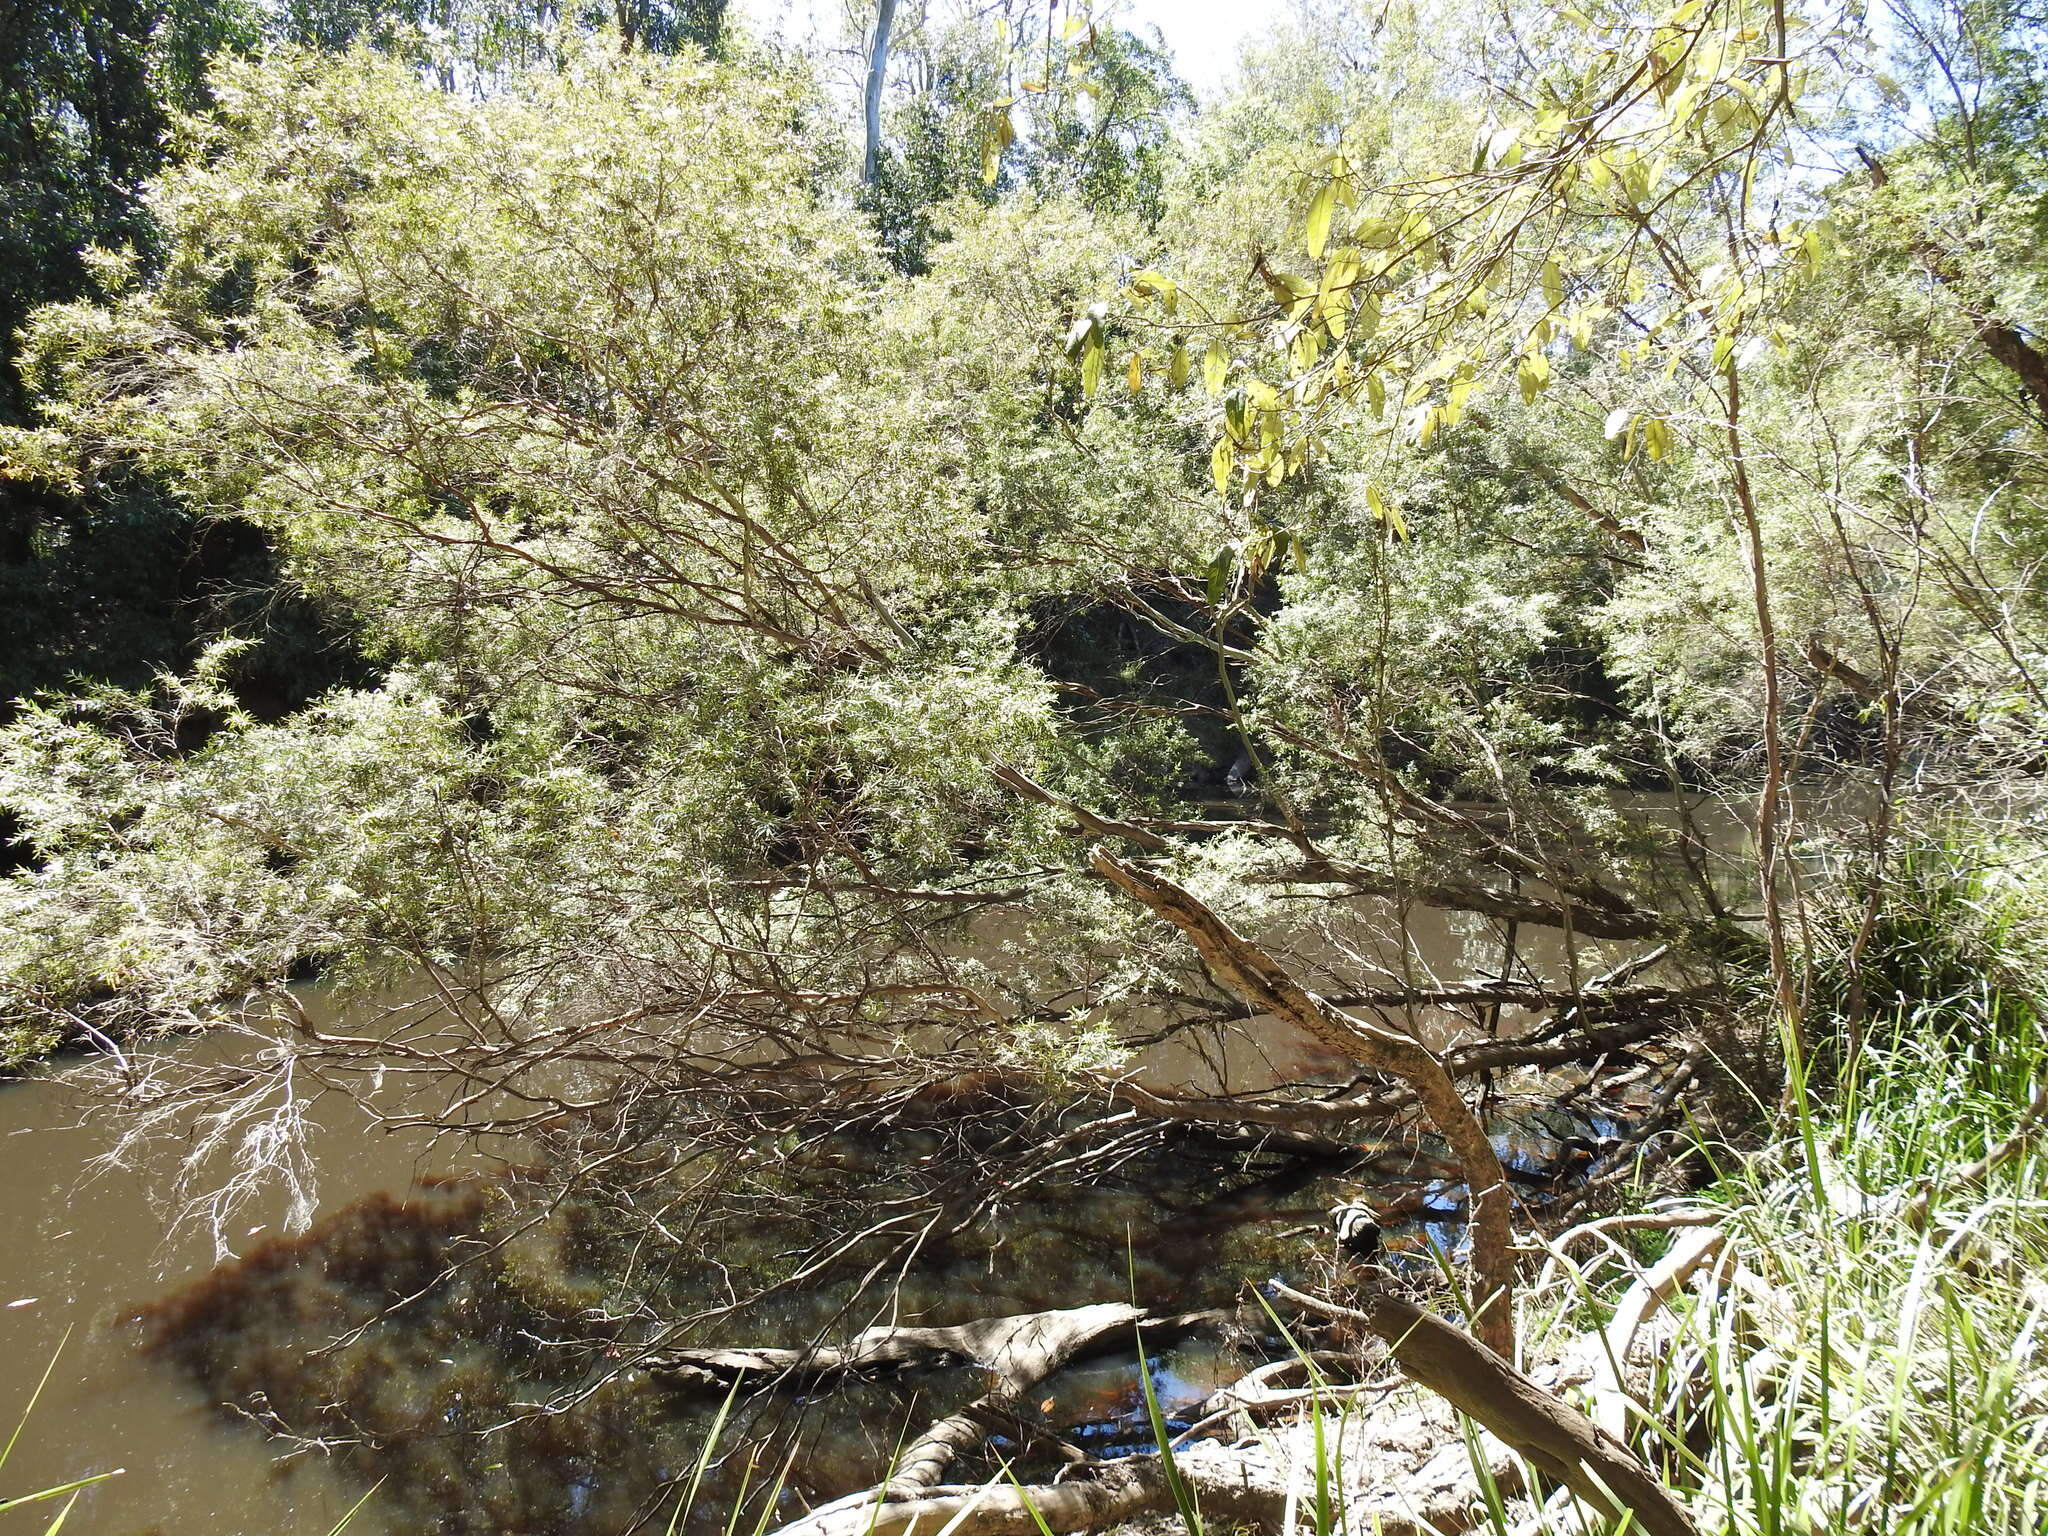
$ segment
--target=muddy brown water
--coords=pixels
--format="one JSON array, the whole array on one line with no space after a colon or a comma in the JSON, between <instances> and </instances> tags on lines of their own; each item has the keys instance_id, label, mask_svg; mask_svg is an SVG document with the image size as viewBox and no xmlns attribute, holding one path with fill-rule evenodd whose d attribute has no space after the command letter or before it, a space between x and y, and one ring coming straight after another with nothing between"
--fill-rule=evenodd
<instances>
[{"instance_id":1,"label":"muddy brown water","mask_svg":"<svg viewBox=\"0 0 2048 1536\"><path fill-rule=\"evenodd\" d=\"M376 1130L339 1097L315 1102L308 1117L309 1149L320 1176L317 1214L330 1248L280 1247L288 1201L272 1190L239 1213L226 1239L244 1264L221 1290L214 1237L201 1227L166 1227L182 1144L162 1141L124 1165L104 1162L114 1140L107 1123L84 1118L61 1065L44 1080L0 1085L0 1438L55 1363L0 1480L0 1498L120 1469L83 1494L67 1529L102 1536L325 1536L375 1481L360 1456L305 1449L280 1462L280 1443L219 1407L224 1382L246 1374L252 1349L316 1356L342 1333L347 1311L322 1312L258 1284L314 1257L331 1264L335 1234L358 1242L367 1222L417 1223L403 1212L448 1202L448 1179L497 1178L503 1167L471 1148ZM1273 1261L1273 1242L1316 1220L1331 1198L1359 1192L1364 1175L1242 1190L1160 1211L1148 1238L1163 1256L1139 1300L1191 1305L1174 1284L1213 1257L1217 1284ZM1331 974L1483 973L1498 937L1430 914L1404 925L1384 910L1360 912L1330 956ZM967 1271L932 1276L942 1313L948 1287L1004 1291L986 1300L1064 1305L1127 1295L1115 1254L1095 1256L1100 1275L1073 1261L1053 1214L1016 1234L1014 1276L988 1287ZM1267 1031L1174 1042L1145 1064L1154 1080L1236 1090L1339 1066L1297 1039ZM1047 1387L1046 1420L1101 1438L1137 1409L1134 1361L1094 1361ZM204 1281L215 1287L205 1304L211 1351L183 1362L141 1350L145 1316ZM631 1524L592 1496L604 1479L571 1466L560 1472L557 1508L519 1529L609 1536ZM1238 1372L1243 1359L1196 1344L1157 1364L1160 1390L1183 1409ZM486 1528L422 1519L429 1504L377 1496L348 1529L363 1536ZM1554 980L1613 962L1615 948L1567 956L1556 939L1539 935L1521 950L1525 965ZM1103 1232L1137 1230L1150 1196L1127 1188L1089 1201L1085 1219ZM897 1394L854 1405L893 1433L924 1413L923 1403ZM0 1513L0 1536L41 1536L54 1504ZM1543 1130L1503 1133L1502 1150L1535 1162L1555 1147ZM688 1474L687 1433L666 1454L647 1476ZM814 1486L863 1486L875 1468L850 1463ZM484 1367L481 1356L434 1356L444 1379ZM450 1462L462 1478L498 1473L502 1462ZM230 1050L203 1037L175 1047L188 1054ZM674 1407L652 1398L633 1407L642 1420ZM706 1413L700 1404L675 1407L683 1419Z\"/></svg>"},{"instance_id":2,"label":"muddy brown water","mask_svg":"<svg viewBox=\"0 0 2048 1536\"><path fill-rule=\"evenodd\" d=\"M86 1491L66 1528L99 1536L249 1536L326 1535L362 1492L318 1457L299 1457L281 1468L264 1436L232 1426L195 1382L141 1355L137 1317L142 1304L207 1274L217 1264L213 1237L196 1227L166 1228L174 1153L162 1147L145 1166L95 1166L114 1146L106 1123L80 1123L81 1104L63 1087L60 1081L0 1086L0 1415L8 1424L25 1409L46 1367L55 1364L0 1478L0 1499L114 1470L121 1474ZM375 1133L336 1103L315 1118L310 1147L323 1170L321 1208L335 1209L373 1190L410 1190L425 1174L461 1170L465 1155L448 1148L427 1156L419 1142ZM233 1240L245 1250L281 1228L289 1207L274 1191L242 1211ZM0 1533L40 1533L58 1506L37 1504L0 1516Z\"/></svg>"}]
</instances>

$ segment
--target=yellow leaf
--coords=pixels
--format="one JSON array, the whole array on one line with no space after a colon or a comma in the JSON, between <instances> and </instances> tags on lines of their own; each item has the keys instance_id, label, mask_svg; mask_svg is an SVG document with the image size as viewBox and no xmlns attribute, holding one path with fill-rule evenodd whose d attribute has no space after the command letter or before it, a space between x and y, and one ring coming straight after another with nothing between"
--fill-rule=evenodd
<instances>
[{"instance_id":1,"label":"yellow leaf","mask_svg":"<svg viewBox=\"0 0 2048 1536\"><path fill-rule=\"evenodd\" d=\"M1212 450L1211 463L1212 477L1219 494L1227 495L1231 473L1234 465L1234 450L1228 438L1220 438Z\"/></svg>"},{"instance_id":2,"label":"yellow leaf","mask_svg":"<svg viewBox=\"0 0 2048 1536\"><path fill-rule=\"evenodd\" d=\"M1205 353L1203 365L1203 374L1206 387L1212 396L1221 394L1227 379L1231 355L1220 338L1211 341Z\"/></svg>"},{"instance_id":3,"label":"yellow leaf","mask_svg":"<svg viewBox=\"0 0 2048 1536\"><path fill-rule=\"evenodd\" d=\"M1257 266L1260 275L1277 301L1290 307L1305 296L1287 276L1274 272L1261 261Z\"/></svg>"},{"instance_id":4,"label":"yellow leaf","mask_svg":"<svg viewBox=\"0 0 2048 1536\"><path fill-rule=\"evenodd\" d=\"M1369 508L1376 519L1400 542L1407 542L1409 537L1408 528L1398 506L1375 486L1369 486L1367 492Z\"/></svg>"},{"instance_id":5,"label":"yellow leaf","mask_svg":"<svg viewBox=\"0 0 2048 1536\"><path fill-rule=\"evenodd\" d=\"M1327 243L1336 202L1336 183L1327 181L1319 190L1311 202L1307 217L1306 241L1311 258L1320 259Z\"/></svg>"},{"instance_id":6,"label":"yellow leaf","mask_svg":"<svg viewBox=\"0 0 2048 1536\"><path fill-rule=\"evenodd\" d=\"M1126 382L1131 393L1136 394L1142 392L1143 384L1143 368L1140 354L1135 351L1129 356L1126 372Z\"/></svg>"}]
</instances>

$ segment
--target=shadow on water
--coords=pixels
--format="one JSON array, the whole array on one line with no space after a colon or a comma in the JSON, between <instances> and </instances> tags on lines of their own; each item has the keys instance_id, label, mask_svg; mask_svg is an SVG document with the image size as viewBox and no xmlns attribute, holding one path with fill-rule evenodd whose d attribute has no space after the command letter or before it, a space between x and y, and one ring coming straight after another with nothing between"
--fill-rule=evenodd
<instances>
[{"instance_id":1,"label":"shadow on water","mask_svg":"<svg viewBox=\"0 0 2048 1536\"><path fill-rule=\"evenodd\" d=\"M1045 1182L907 1244L856 1244L835 1264L809 1270L821 1231L943 1191L949 1156L973 1156L975 1137L912 1122L818 1135L726 1157L714 1181L666 1125L632 1157L578 1158L591 1149L567 1137L548 1149L552 1169L427 1184L410 1195L361 1198L297 1238L274 1238L144 1311L145 1347L233 1414L305 1451L332 1453L352 1481L381 1484L377 1503L389 1529L446 1536L538 1536L666 1530L724 1406L723 1390L679 1387L633 1367L643 1344L791 1345L842 1340L876 1322L943 1324L1123 1298L1171 1312L1232 1304L1269 1275L1313 1285L1327 1280L1326 1210L1364 1191L1395 1224L1393 1251L1430 1268L1429 1249L1455 1244L1462 1191L1438 1149L1417 1140L1362 1148L1355 1164L1249 1159L1242 1148L1181 1131L1092 1178ZM745 1530L874 1482L904 1439L988 1388L980 1371L963 1366L735 1394L683 1531ZM1036 1425L1100 1456L1150 1449L1134 1352L1081 1361L1047 1382L1026 1410ZM1192 1338L1150 1361L1163 1412L1184 1428L1206 1397L1279 1347L1272 1338ZM1499 1126L1502 1149L1532 1195L1571 1168L1571 1148L1615 1122L1540 1112ZM1015 1133L1029 1106L980 1118L980 1138Z\"/></svg>"}]
</instances>

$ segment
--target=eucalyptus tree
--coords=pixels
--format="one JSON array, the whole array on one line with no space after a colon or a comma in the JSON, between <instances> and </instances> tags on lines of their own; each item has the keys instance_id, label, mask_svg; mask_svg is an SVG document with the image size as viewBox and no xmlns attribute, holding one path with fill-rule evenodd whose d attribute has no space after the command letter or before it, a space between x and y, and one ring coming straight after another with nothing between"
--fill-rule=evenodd
<instances>
[{"instance_id":1,"label":"eucalyptus tree","mask_svg":"<svg viewBox=\"0 0 2048 1536\"><path fill-rule=\"evenodd\" d=\"M969 8L939 0L894 15L888 67L877 73L871 35L863 102L867 114L861 202L875 219L892 262L907 273L923 272L932 248L944 239L954 203L988 205L1026 186L1044 196L1076 200L1092 211L1157 219L1176 132L1192 110L1192 97L1176 75L1162 43L1142 37L1107 9L1099 18L1086 7L1019 3Z\"/></svg>"}]
</instances>

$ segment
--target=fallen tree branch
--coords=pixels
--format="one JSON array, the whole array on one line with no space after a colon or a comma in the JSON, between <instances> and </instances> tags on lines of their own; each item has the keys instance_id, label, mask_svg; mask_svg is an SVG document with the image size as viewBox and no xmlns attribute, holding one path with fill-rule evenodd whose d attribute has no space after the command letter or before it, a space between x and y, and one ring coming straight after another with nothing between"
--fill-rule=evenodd
<instances>
[{"instance_id":1,"label":"fallen tree branch","mask_svg":"<svg viewBox=\"0 0 2048 1536\"><path fill-rule=\"evenodd\" d=\"M1097 1530L1115 1523L1173 1511L1175 1505L1164 1465L1157 1456L1133 1456L1057 1483L1019 1487L996 1482L978 1486L934 1486L906 1496L847 1507L828 1506L777 1530L773 1536L963 1536L1040 1536L1046 1529L1056 1533ZM1175 1466L1183 1482L1194 1491L1205 1515L1249 1523L1262 1530L1278 1530L1287 1506L1286 1481L1250 1458L1226 1454L1177 1456ZM1423 1536L1421 1526L1409 1532L1389 1524L1385 1536Z\"/></svg>"},{"instance_id":2,"label":"fallen tree branch","mask_svg":"<svg viewBox=\"0 0 2048 1536\"><path fill-rule=\"evenodd\" d=\"M1699 1536L1693 1522L1671 1493L1630 1450L1586 1416L1567 1405L1477 1339L1373 1282L1361 1289L1358 1308L1340 1306L1272 1282L1275 1291L1300 1306L1362 1324L1383 1339L1404 1373L1480 1424L1542 1472L1572 1489L1585 1503L1616 1518L1628 1517L1645 1536Z\"/></svg>"},{"instance_id":3,"label":"fallen tree branch","mask_svg":"<svg viewBox=\"0 0 2048 1536\"><path fill-rule=\"evenodd\" d=\"M952 1528L963 1532L1035 1532L1028 1512L1000 1489L938 1493L947 1470L995 1427L1015 1419L1024 1396L1063 1366L1141 1328L1156 1337L1214 1324L1238 1315L1234 1308L1157 1317L1124 1303L1103 1303L1061 1310L1014 1315L949 1327L887 1327L868 1330L844 1349L822 1346L806 1350L684 1350L671 1352L652 1368L685 1377L774 1370L793 1379L830 1372L959 1359L978 1364L998 1377L996 1388L935 1422L904 1450L886 1482L822 1506L776 1532L776 1536L866 1536L879 1532L938 1531L956 1516L970 1522ZM1062 1484L1057 1508L1073 1519L1127 1518L1126 1504L1165 1491L1147 1480L1110 1479L1092 1484ZM1129 1505L1131 1513L1146 1513L1152 1506Z\"/></svg>"},{"instance_id":4,"label":"fallen tree branch","mask_svg":"<svg viewBox=\"0 0 2048 1536\"><path fill-rule=\"evenodd\" d=\"M1264 949L1241 936L1205 903L1178 884L1096 848L1090 864L1109 881L1182 931L1221 983L1251 1005L1297 1026L1325 1045L1408 1084L1461 1165L1470 1201L1475 1300L1472 1309L1478 1334L1494 1352L1512 1359L1514 1346L1511 1192L1491 1142L1437 1056L1417 1041L1377 1025L1349 1017L1306 988Z\"/></svg>"},{"instance_id":5,"label":"fallen tree branch","mask_svg":"<svg viewBox=\"0 0 2048 1536\"><path fill-rule=\"evenodd\" d=\"M1633 1401L1624 1384L1624 1365L1641 1328L1700 1267L1720 1253L1728 1240L1724 1228L1708 1226L1684 1232L1661 1261L1640 1276L1623 1296L1606 1328L1592 1338L1592 1379L1589 1386L1594 1402L1592 1417L1600 1429L1620 1442L1627 1434L1629 1408Z\"/></svg>"},{"instance_id":6,"label":"fallen tree branch","mask_svg":"<svg viewBox=\"0 0 2048 1536\"><path fill-rule=\"evenodd\" d=\"M687 1379L697 1375L724 1381L753 1371L805 1380L835 1374L962 1361L983 1367L1015 1390L1025 1390L1082 1355L1099 1348L1120 1333L1144 1329L1155 1337L1172 1336L1239 1318L1240 1309L1224 1308L1161 1316L1125 1303L1102 1303L1071 1308L1003 1316L950 1326L883 1326L865 1330L846 1346L701 1348L671 1349L648 1356L642 1364L650 1373Z\"/></svg>"}]
</instances>

